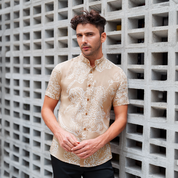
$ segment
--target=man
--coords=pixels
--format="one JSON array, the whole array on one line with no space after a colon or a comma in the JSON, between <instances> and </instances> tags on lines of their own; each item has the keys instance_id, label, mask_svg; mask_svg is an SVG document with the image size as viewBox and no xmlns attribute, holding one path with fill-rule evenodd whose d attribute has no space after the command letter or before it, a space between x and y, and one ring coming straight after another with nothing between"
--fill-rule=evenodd
<instances>
[{"instance_id":1,"label":"man","mask_svg":"<svg viewBox=\"0 0 178 178\"><path fill-rule=\"evenodd\" d=\"M89 12L85 11L82 15L76 16L71 19L71 27L76 31L77 41L81 50L81 54L77 57L65 62L59 64L53 69L45 96L44 103L42 109L42 116L46 124L53 133L54 136L50 150L54 175L54 178L79 178L83 175L83 178L113 178L114 176L113 170L111 164L111 150L109 142L119 134L125 127L127 119L127 106L128 102L127 93L127 82L126 77L122 69L115 65L104 57L102 51L102 44L106 39L106 34L104 31L106 20L93 10ZM114 122L109 128L110 112L112 105L114 106L115 120ZM53 111L59 100L60 100L60 104L57 121L53 113Z\"/></svg>"}]
</instances>

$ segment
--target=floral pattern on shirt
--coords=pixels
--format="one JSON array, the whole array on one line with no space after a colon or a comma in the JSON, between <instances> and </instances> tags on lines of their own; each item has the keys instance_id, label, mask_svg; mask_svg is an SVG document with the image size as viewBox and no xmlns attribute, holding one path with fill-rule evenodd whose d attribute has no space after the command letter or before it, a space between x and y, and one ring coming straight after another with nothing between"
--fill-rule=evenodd
<instances>
[{"instance_id":1,"label":"floral pattern on shirt","mask_svg":"<svg viewBox=\"0 0 178 178\"><path fill-rule=\"evenodd\" d=\"M81 53L81 55L68 61L59 64L53 69L48 86L46 91L46 95L54 99L60 99L60 105L58 115L58 122L61 127L65 130L73 134L76 138L80 142L84 140L95 138L102 134L107 130L109 126L110 116L110 109L112 105L115 106L124 105L128 104L127 89L127 79L122 69L103 57L95 61L95 66L96 67L92 68L88 59L86 59ZM83 160L82 160L74 154L70 152L66 152L59 144L55 137L54 138L50 149L50 153L54 156L63 161L66 162L84 167L89 167L99 165L107 161L112 158L110 144L107 144L91 156Z\"/></svg>"}]
</instances>

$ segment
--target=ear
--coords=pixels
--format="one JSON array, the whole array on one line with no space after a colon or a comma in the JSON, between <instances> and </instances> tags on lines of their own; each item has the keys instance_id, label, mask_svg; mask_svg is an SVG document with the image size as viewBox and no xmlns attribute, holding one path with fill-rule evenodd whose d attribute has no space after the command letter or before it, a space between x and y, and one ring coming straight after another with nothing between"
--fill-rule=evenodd
<instances>
[{"instance_id":1,"label":"ear","mask_svg":"<svg viewBox=\"0 0 178 178\"><path fill-rule=\"evenodd\" d=\"M104 31L101 35L101 43L104 43L106 39L106 37L107 37L105 32Z\"/></svg>"}]
</instances>

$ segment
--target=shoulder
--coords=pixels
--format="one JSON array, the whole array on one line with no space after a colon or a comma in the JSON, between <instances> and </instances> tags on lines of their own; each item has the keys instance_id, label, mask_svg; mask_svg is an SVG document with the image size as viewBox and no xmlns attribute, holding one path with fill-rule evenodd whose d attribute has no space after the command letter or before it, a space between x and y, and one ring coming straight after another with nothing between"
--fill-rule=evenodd
<instances>
[{"instance_id":1,"label":"shoulder","mask_svg":"<svg viewBox=\"0 0 178 178\"><path fill-rule=\"evenodd\" d=\"M116 76L120 75L118 76L123 76L125 79L126 75L122 68L119 66L110 61L111 60L106 59L106 62L109 67L110 65L110 71L112 75Z\"/></svg>"},{"instance_id":2,"label":"shoulder","mask_svg":"<svg viewBox=\"0 0 178 178\"><path fill-rule=\"evenodd\" d=\"M67 69L72 65L74 65L72 64L76 61L78 61L79 56L76 57L71 59L70 59L66 61L62 62L58 64L54 67L53 71L57 72L61 72L66 70Z\"/></svg>"}]
</instances>

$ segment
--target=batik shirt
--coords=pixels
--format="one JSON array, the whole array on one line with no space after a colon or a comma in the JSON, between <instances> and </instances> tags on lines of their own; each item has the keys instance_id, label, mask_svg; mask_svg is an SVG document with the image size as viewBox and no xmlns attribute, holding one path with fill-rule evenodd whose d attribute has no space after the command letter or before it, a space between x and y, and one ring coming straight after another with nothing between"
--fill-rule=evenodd
<instances>
[{"instance_id":1,"label":"batik shirt","mask_svg":"<svg viewBox=\"0 0 178 178\"><path fill-rule=\"evenodd\" d=\"M61 127L68 132L72 133L76 138L80 142L84 140L92 139L97 137L102 134L108 129L110 120L110 111L112 104L114 107L116 106L124 105L128 104L127 89L127 80L125 75L122 69L103 57L95 61L95 67L91 67L89 60L81 54L77 57L72 59L65 62L59 64L53 69L45 95L51 98L56 100L60 100L60 104L58 114L58 122ZM74 153L65 151L60 145L54 136L50 150L50 154L62 161L65 162L83 167L90 167L100 165L104 163L112 158L110 144L108 143L103 147L89 157L85 159L81 159L76 155Z\"/></svg>"}]
</instances>

